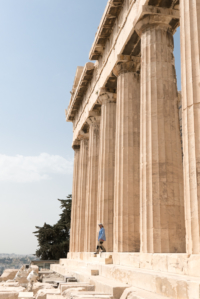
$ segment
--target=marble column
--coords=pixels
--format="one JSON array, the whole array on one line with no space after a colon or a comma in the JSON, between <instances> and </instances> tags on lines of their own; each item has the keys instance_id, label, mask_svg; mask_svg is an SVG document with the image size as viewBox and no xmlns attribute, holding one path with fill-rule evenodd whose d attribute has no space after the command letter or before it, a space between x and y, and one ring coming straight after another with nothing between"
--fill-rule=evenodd
<instances>
[{"instance_id":1,"label":"marble column","mask_svg":"<svg viewBox=\"0 0 200 299\"><path fill-rule=\"evenodd\" d=\"M80 145L75 145L73 146L74 152L74 162L73 181L72 202L71 222L70 237L70 252L75 252L75 247L76 233L76 228L77 210L78 192L78 185L79 169L79 165L80 149Z\"/></svg>"},{"instance_id":2,"label":"marble column","mask_svg":"<svg viewBox=\"0 0 200 299\"><path fill-rule=\"evenodd\" d=\"M114 74L118 77L117 82L117 93L116 116L116 131L115 154L115 179L114 210L114 252L138 252L140 249L140 203L139 193L140 187L139 181L140 143L140 76L137 72L140 61L140 58L133 57L132 61L121 63L115 67Z\"/></svg>"},{"instance_id":3,"label":"marble column","mask_svg":"<svg viewBox=\"0 0 200 299\"><path fill-rule=\"evenodd\" d=\"M187 253L192 254L200 253L200 0L180 1L181 29L181 58L182 86L183 132L184 171L184 192L185 204L186 226L186 247Z\"/></svg>"},{"instance_id":4,"label":"marble column","mask_svg":"<svg viewBox=\"0 0 200 299\"><path fill-rule=\"evenodd\" d=\"M80 141L80 148L79 169L78 190L77 213L76 226L77 224L76 231L76 246L75 251L78 252L84 252L85 232L85 217L86 197L87 176L88 162L88 140L86 136L85 138Z\"/></svg>"},{"instance_id":5,"label":"marble column","mask_svg":"<svg viewBox=\"0 0 200 299\"><path fill-rule=\"evenodd\" d=\"M87 188L86 203L85 226L85 252L95 252L97 240L97 202L98 180L98 172L99 152L99 148L100 126L100 116L94 116L88 118L87 122L90 126L89 133L89 140L88 163L88 175Z\"/></svg>"},{"instance_id":6,"label":"marble column","mask_svg":"<svg viewBox=\"0 0 200 299\"><path fill-rule=\"evenodd\" d=\"M181 145L178 112L178 96L173 51L174 46L172 33L166 19L166 25L164 17L154 15L148 17L144 20L140 22L141 38L141 123L140 127L141 133L140 138L141 142L140 147L140 184L141 238L141 251L151 253L181 253L185 252L185 236L184 213L183 184L183 171Z\"/></svg>"},{"instance_id":7,"label":"marble column","mask_svg":"<svg viewBox=\"0 0 200 299\"><path fill-rule=\"evenodd\" d=\"M113 250L113 223L114 201L114 176L115 154L115 143L116 121L116 95L112 93L106 92L101 92L99 97L99 101L102 105L101 110L100 137L99 156L98 184L98 192L97 215L97 223L103 223L106 232L106 236L107 240L105 246L107 251L112 252Z\"/></svg>"}]
</instances>

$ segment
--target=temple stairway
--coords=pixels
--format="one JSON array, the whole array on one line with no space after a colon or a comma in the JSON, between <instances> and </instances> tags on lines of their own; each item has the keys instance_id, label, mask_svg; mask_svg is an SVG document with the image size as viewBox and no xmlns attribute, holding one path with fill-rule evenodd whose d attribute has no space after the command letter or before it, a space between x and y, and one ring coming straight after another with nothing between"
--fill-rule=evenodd
<instances>
[{"instance_id":1,"label":"temple stairway","mask_svg":"<svg viewBox=\"0 0 200 299\"><path fill-rule=\"evenodd\" d=\"M128 288L134 288L134 298L162 298L185 299L200 299L200 280L198 271L190 273L190 263L196 263L199 269L198 263L199 259L198 255L189 260L187 255L183 254L172 255L155 255L160 256L162 267L159 267L159 260L155 263L154 267L145 264L133 262L134 257L142 256L139 254L132 254L133 258L129 265L125 261L122 265L122 260L126 261L122 253L119 260L116 254L108 253L102 254L94 257L92 253L78 254L76 258L61 259L59 264L51 265L51 270L64 276L69 275L76 277L79 282L89 282L95 286L95 291L101 292L112 295L115 299L125 299L123 293ZM170 262L174 257L173 268L169 261L167 265L164 266L163 260L167 257Z\"/></svg>"}]
</instances>

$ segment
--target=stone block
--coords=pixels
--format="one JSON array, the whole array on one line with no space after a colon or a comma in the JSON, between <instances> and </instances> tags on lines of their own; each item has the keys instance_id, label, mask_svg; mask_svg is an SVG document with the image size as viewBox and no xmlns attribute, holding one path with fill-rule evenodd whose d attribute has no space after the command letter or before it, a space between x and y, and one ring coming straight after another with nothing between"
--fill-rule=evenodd
<instances>
[{"instance_id":1,"label":"stone block","mask_svg":"<svg viewBox=\"0 0 200 299\"><path fill-rule=\"evenodd\" d=\"M4 270L4 271L1 277L0 276L1 281L13 280L15 277L15 276L19 270L17 269L8 269Z\"/></svg>"},{"instance_id":2,"label":"stone block","mask_svg":"<svg viewBox=\"0 0 200 299\"><path fill-rule=\"evenodd\" d=\"M113 264L113 261L112 256L108 258L105 258L105 264Z\"/></svg>"},{"instance_id":3,"label":"stone block","mask_svg":"<svg viewBox=\"0 0 200 299\"><path fill-rule=\"evenodd\" d=\"M36 297L36 299L46 299L48 294L55 295L61 295L60 289L42 289L38 291Z\"/></svg>"},{"instance_id":4,"label":"stone block","mask_svg":"<svg viewBox=\"0 0 200 299\"><path fill-rule=\"evenodd\" d=\"M18 299L18 293L16 292L0 292L0 299Z\"/></svg>"},{"instance_id":5,"label":"stone block","mask_svg":"<svg viewBox=\"0 0 200 299\"><path fill-rule=\"evenodd\" d=\"M130 286L129 285L118 282L113 279L109 279L105 277L99 276L95 276L97 277L92 277L90 281L91 281L91 283L95 285L95 291L98 292L102 292L106 294L111 294L115 299L119 299L126 288Z\"/></svg>"},{"instance_id":6,"label":"stone block","mask_svg":"<svg viewBox=\"0 0 200 299\"><path fill-rule=\"evenodd\" d=\"M20 286L18 282L10 281L5 281L7 282L2 282L0 283L0 287L19 287Z\"/></svg>"},{"instance_id":7,"label":"stone block","mask_svg":"<svg viewBox=\"0 0 200 299\"><path fill-rule=\"evenodd\" d=\"M54 274L54 272L50 270L40 270L39 273L41 275L47 275Z\"/></svg>"},{"instance_id":8,"label":"stone block","mask_svg":"<svg viewBox=\"0 0 200 299\"><path fill-rule=\"evenodd\" d=\"M32 290L34 294L35 296L39 290L44 289L54 289L54 288L51 284L47 283L43 283L37 282L33 284L33 286Z\"/></svg>"},{"instance_id":9,"label":"stone block","mask_svg":"<svg viewBox=\"0 0 200 299\"><path fill-rule=\"evenodd\" d=\"M171 254L167 256L168 264L168 272L178 274L187 274L187 264L188 266L187 254Z\"/></svg>"},{"instance_id":10,"label":"stone block","mask_svg":"<svg viewBox=\"0 0 200 299\"><path fill-rule=\"evenodd\" d=\"M65 276L64 279L65 282L68 282L68 279L71 280L75 279L75 277L67 276Z\"/></svg>"},{"instance_id":11,"label":"stone block","mask_svg":"<svg viewBox=\"0 0 200 299\"><path fill-rule=\"evenodd\" d=\"M18 296L19 299L33 299L33 292L20 292Z\"/></svg>"},{"instance_id":12,"label":"stone block","mask_svg":"<svg viewBox=\"0 0 200 299\"><path fill-rule=\"evenodd\" d=\"M91 270L91 274L92 276L96 276L99 275L99 270Z\"/></svg>"},{"instance_id":13,"label":"stone block","mask_svg":"<svg viewBox=\"0 0 200 299\"><path fill-rule=\"evenodd\" d=\"M69 278L68 277L67 282L77 282L77 279L75 278Z\"/></svg>"},{"instance_id":14,"label":"stone block","mask_svg":"<svg viewBox=\"0 0 200 299\"><path fill-rule=\"evenodd\" d=\"M16 287L2 286L1 284L0 289L0 299L18 299L18 295L20 292L24 292L25 289L22 287Z\"/></svg>"},{"instance_id":15,"label":"stone block","mask_svg":"<svg viewBox=\"0 0 200 299\"><path fill-rule=\"evenodd\" d=\"M73 291L71 292L67 292L67 294L65 296L66 299L80 299L78 298L83 299L81 298L88 299L113 299L112 295L107 294L99 292L79 292Z\"/></svg>"},{"instance_id":16,"label":"stone block","mask_svg":"<svg viewBox=\"0 0 200 299\"><path fill-rule=\"evenodd\" d=\"M167 255L163 254L153 254L152 257L152 266L153 270L157 271L161 271L166 272L168 271L168 259Z\"/></svg>"},{"instance_id":17,"label":"stone block","mask_svg":"<svg viewBox=\"0 0 200 299\"><path fill-rule=\"evenodd\" d=\"M146 269L152 270L152 258L153 254L146 253L148 254L143 253L141 254L140 255L140 267Z\"/></svg>"},{"instance_id":18,"label":"stone block","mask_svg":"<svg viewBox=\"0 0 200 299\"><path fill-rule=\"evenodd\" d=\"M187 263L187 274L191 276L196 276L200 277L200 254L195 254L193 255L192 255L188 258Z\"/></svg>"},{"instance_id":19,"label":"stone block","mask_svg":"<svg viewBox=\"0 0 200 299\"><path fill-rule=\"evenodd\" d=\"M129 253L122 253L118 254L115 254L114 258L115 262L113 262L121 265L125 265L132 266L138 268L140 267L140 254L138 253L133 253L135 254ZM119 255L119 258L118 259L117 259L117 255ZM117 260L117 262L115 261ZM119 262L118 260L119 259Z\"/></svg>"},{"instance_id":20,"label":"stone block","mask_svg":"<svg viewBox=\"0 0 200 299\"><path fill-rule=\"evenodd\" d=\"M94 291L95 289L94 285L88 284L90 283L75 282L73 283L64 283L59 285L61 286L59 286L61 291L61 295L65 290L72 288L80 288L80 286L83 290L84 291Z\"/></svg>"},{"instance_id":21,"label":"stone block","mask_svg":"<svg viewBox=\"0 0 200 299\"><path fill-rule=\"evenodd\" d=\"M19 294L20 292L24 292L25 290L25 288L20 286L21 287L16 287L4 286L0 286L0 293L2 292L6 292L10 293L9 292L17 293Z\"/></svg>"}]
</instances>

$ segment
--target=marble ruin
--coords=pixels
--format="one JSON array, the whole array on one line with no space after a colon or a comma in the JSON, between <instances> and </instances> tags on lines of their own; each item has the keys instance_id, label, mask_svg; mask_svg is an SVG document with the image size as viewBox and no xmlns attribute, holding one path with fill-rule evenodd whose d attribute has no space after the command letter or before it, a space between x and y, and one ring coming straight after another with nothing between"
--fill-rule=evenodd
<instances>
[{"instance_id":1,"label":"marble ruin","mask_svg":"<svg viewBox=\"0 0 200 299\"><path fill-rule=\"evenodd\" d=\"M40 279L31 283L31 287L10 281L0 283L0 299L30 298L43 299L166 299L200 299L200 293L200 0L109 0L97 31L89 56L90 61L83 67L78 67L75 76L70 103L66 113L66 120L73 123L74 172L73 177L73 194L70 251L66 259L60 259L59 264L54 264L46 277L39 271ZM173 51L174 47L173 36L179 26L181 33L181 62L182 92L178 93ZM97 243L98 223L104 223L107 240L105 244L107 251L94 256ZM18 296L5 296L8 287L18 289ZM11 277L12 273L8 272L3 277Z\"/></svg>"},{"instance_id":2,"label":"marble ruin","mask_svg":"<svg viewBox=\"0 0 200 299\"><path fill-rule=\"evenodd\" d=\"M125 283L148 292L172 298L199 298L200 274L200 0L109 0L97 31L89 56L90 62L83 67L77 67L71 98L66 114L66 120L73 123L74 174L73 181L73 199L70 248L68 259L62 261L63 265L56 265L52 267L61 273L70 268L76 273L78 269L84 271L98 270L99 276L116 282ZM181 64L182 90L180 95L177 89L177 85L174 56L174 43L173 36L179 26L181 33ZM98 223L104 223L107 239L105 246L108 252L101 254L101 258L94 258L92 253L96 251ZM112 256L113 264L106 265L106 259Z\"/></svg>"}]
</instances>

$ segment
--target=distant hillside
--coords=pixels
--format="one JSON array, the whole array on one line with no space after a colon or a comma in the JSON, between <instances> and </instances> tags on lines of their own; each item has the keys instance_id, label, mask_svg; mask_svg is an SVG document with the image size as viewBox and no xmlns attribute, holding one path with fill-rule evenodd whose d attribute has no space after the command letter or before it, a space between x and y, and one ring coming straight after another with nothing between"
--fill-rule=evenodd
<instances>
[{"instance_id":1,"label":"distant hillside","mask_svg":"<svg viewBox=\"0 0 200 299\"><path fill-rule=\"evenodd\" d=\"M1 254L0 255L0 275L2 274L5 269L18 269L24 264L31 264L29 263L33 260L37 260L39 259L32 255L27 255L9 254L3 253Z\"/></svg>"}]
</instances>

